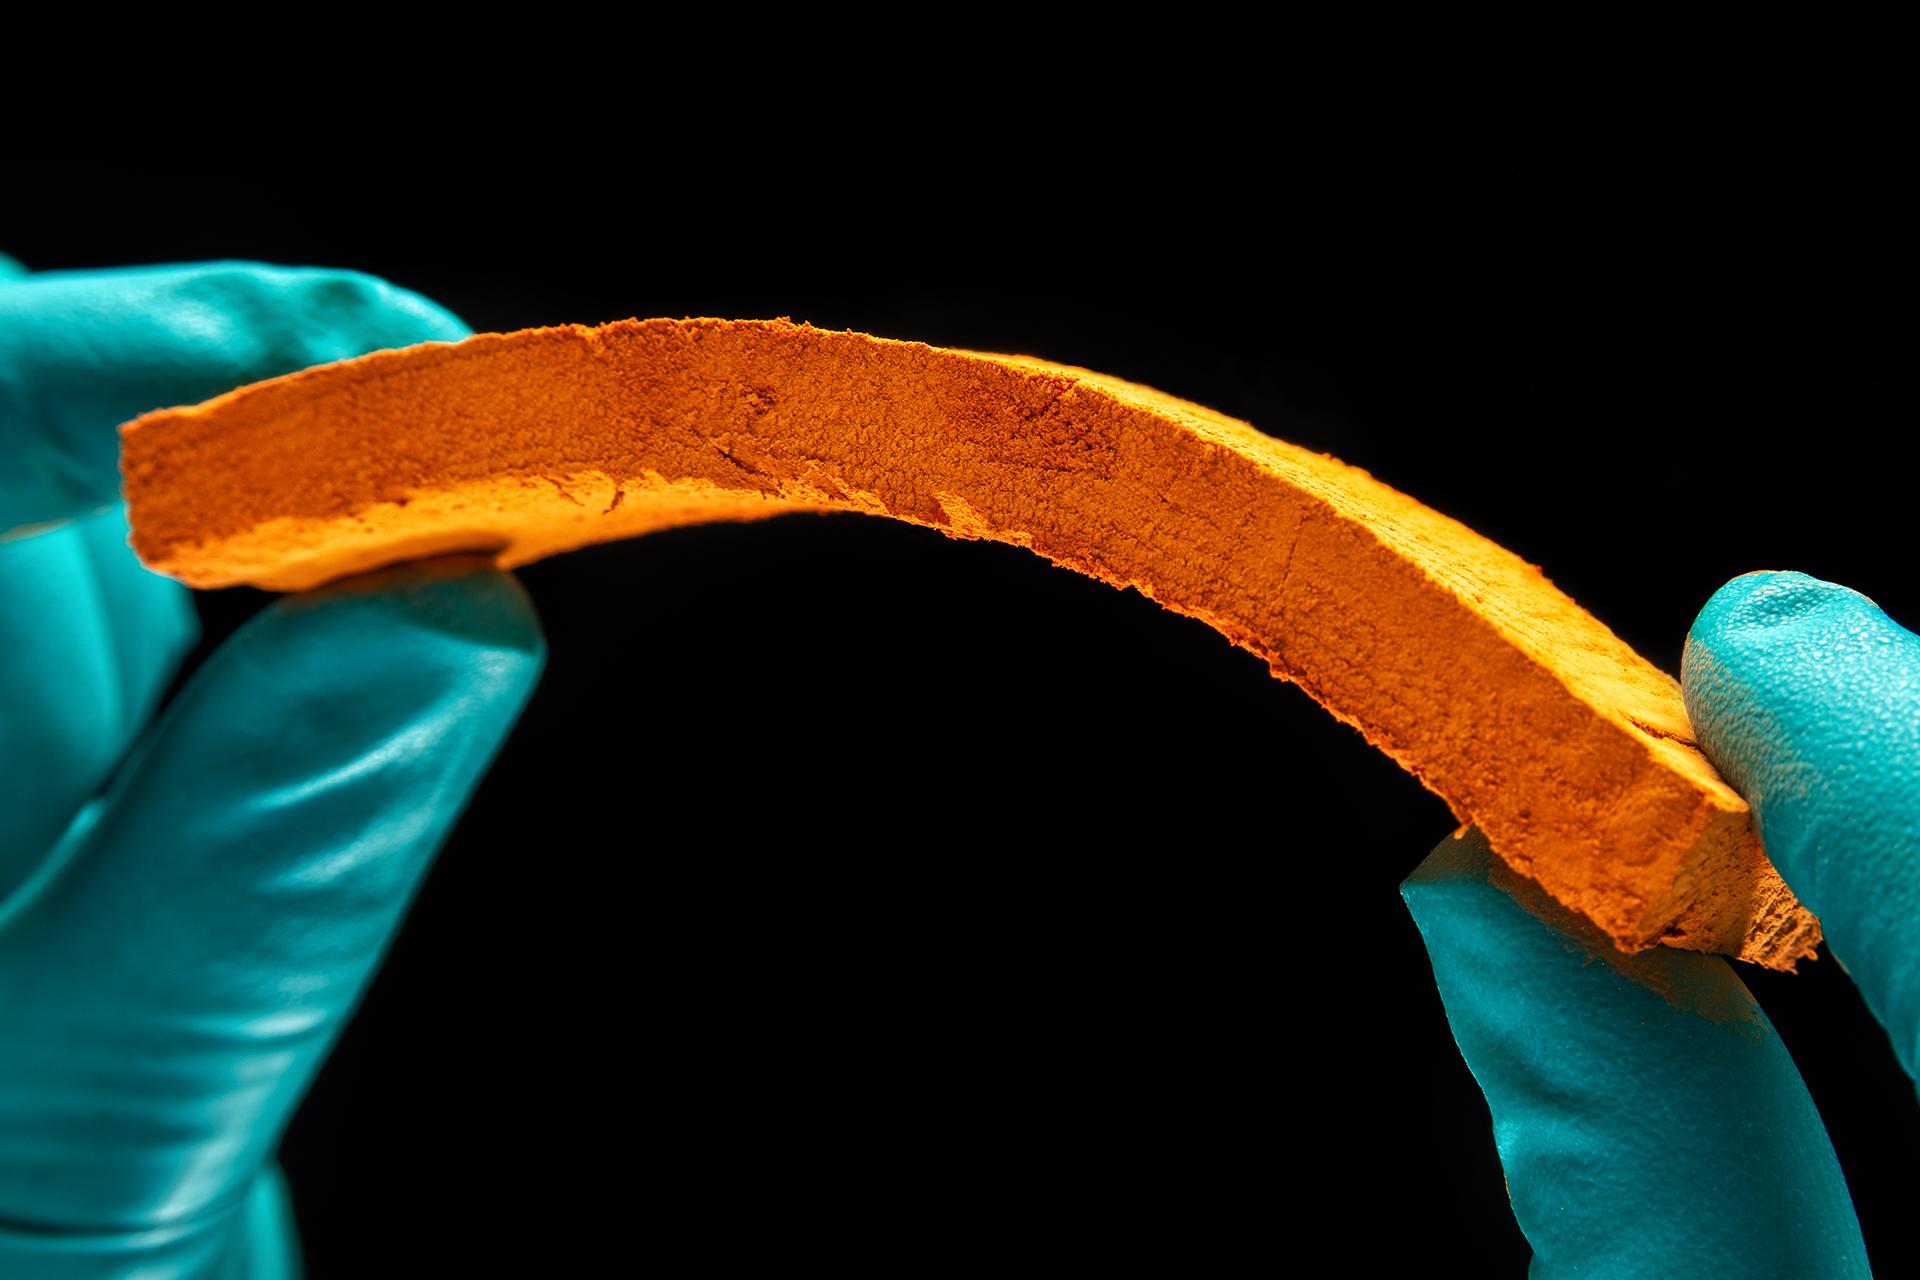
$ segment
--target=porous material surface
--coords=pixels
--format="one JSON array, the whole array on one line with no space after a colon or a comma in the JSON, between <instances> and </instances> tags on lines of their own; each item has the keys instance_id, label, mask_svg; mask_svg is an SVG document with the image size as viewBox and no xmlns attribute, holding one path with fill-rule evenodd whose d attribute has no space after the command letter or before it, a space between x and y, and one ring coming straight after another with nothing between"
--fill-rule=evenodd
<instances>
[{"instance_id":1,"label":"porous material surface","mask_svg":"<svg viewBox=\"0 0 1920 1280\"><path fill-rule=\"evenodd\" d=\"M808 511L885 515L961 537L1007 541L1204 621L1269 664L1432 788L1510 864L1631 951L1663 942L1787 968L1812 952L1819 928L1765 860L1744 803L1695 747L1678 686L1520 558L1353 467L1265 435L1245 423L1133 383L1035 359L948 350L789 323L686 319L545 328L382 352L242 388L198 406L156 411L122 427L123 474L135 549L147 565L196 586L297 590L395 561L459 550L489 551L506 568L579 546L680 525Z\"/></svg>"}]
</instances>

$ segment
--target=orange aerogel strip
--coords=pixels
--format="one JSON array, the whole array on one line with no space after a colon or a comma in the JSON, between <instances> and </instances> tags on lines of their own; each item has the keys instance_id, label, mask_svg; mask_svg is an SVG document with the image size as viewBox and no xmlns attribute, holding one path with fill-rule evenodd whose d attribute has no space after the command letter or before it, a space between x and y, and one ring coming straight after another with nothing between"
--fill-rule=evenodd
<instances>
[{"instance_id":1,"label":"orange aerogel strip","mask_svg":"<svg viewBox=\"0 0 1920 1280\"><path fill-rule=\"evenodd\" d=\"M123 469L135 550L150 567L196 586L299 590L395 561L456 551L484 550L509 569L578 546L683 525L805 511L886 515L959 537L1006 541L1200 619L1263 659L1442 796L1460 821L1476 823L1506 861L1631 951L1662 942L1789 968L1818 942L1818 926L1766 862L1745 804L1696 749L1677 685L1517 556L1358 470L1144 386L1042 360L958 351L792 324L691 319L545 328L372 354L242 388L198 406L152 412L122 428Z\"/></svg>"}]
</instances>

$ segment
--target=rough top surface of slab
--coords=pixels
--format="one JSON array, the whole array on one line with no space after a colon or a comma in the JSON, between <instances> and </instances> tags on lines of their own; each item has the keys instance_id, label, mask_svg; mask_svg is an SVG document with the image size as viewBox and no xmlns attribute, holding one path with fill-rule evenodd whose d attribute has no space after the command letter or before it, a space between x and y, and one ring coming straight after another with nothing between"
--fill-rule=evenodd
<instances>
[{"instance_id":1,"label":"rough top surface of slab","mask_svg":"<svg viewBox=\"0 0 1920 1280\"><path fill-rule=\"evenodd\" d=\"M1630 950L1665 942L1789 968L1818 941L1817 924L1790 895L1761 852L1745 804L1696 749L1675 679L1645 660L1521 558L1359 470L1145 386L1037 359L948 350L777 321L689 319L543 328L382 352L245 387L198 406L156 411L122 427L123 471L135 549L149 566L195 585L298 590L394 561L459 550L486 550L507 568L575 547L679 525L808 511L887 515L960 537L1007 541L1198 618L1257 655L1435 790L1510 863Z\"/></svg>"}]
</instances>

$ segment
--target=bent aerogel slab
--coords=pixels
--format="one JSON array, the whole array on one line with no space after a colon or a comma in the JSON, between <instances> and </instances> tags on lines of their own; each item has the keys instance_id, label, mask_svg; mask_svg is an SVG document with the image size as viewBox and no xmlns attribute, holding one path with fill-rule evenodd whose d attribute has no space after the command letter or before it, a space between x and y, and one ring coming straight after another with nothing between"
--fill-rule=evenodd
<instances>
[{"instance_id":1,"label":"bent aerogel slab","mask_svg":"<svg viewBox=\"0 0 1920 1280\"><path fill-rule=\"evenodd\" d=\"M1514 867L1632 951L1662 942L1787 968L1812 953L1819 927L1766 862L1744 803L1696 749L1677 685L1518 557L1366 474L1197 405L1084 369L773 322L692 319L552 327L381 352L248 386L197 406L152 412L122 428L123 472L135 549L147 565L194 585L298 590L394 561L460 550L488 551L505 568L586 544L682 525L809 511L886 515L962 537L1006 541L1200 619L1261 658L1436 791Z\"/></svg>"}]
</instances>

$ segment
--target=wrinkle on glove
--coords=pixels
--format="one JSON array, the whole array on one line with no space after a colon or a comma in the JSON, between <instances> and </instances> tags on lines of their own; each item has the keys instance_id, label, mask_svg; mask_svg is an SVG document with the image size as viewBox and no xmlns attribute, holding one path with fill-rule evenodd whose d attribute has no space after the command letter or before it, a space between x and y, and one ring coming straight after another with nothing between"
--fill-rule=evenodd
<instances>
[{"instance_id":1,"label":"wrinkle on glove","mask_svg":"<svg viewBox=\"0 0 1920 1280\"><path fill-rule=\"evenodd\" d=\"M206 1216L188 1223L128 1233L50 1233L0 1224L0 1267L18 1267L0 1274L51 1280L300 1280L304 1270L284 1176L271 1164L252 1183L237 1213Z\"/></svg>"},{"instance_id":2,"label":"wrinkle on glove","mask_svg":"<svg viewBox=\"0 0 1920 1280\"><path fill-rule=\"evenodd\" d=\"M1534 1252L1534 1280L1644 1280L1648 1277L1820 1280L1870 1275L1860 1232L1837 1159L1802 1080L1767 1019L1725 959L1664 948L1623 957L1604 937L1504 866L1473 827L1439 845L1402 886L1402 894L1425 941L1455 1040L1488 1102L1513 1211Z\"/></svg>"},{"instance_id":3,"label":"wrinkle on glove","mask_svg":"<svg viewBox=\"0 0 1920 1280\"><path fill-rule=\"evenodd\" d=\"M0 901L0 909L42 861L85 801L97 793L149 719L155 703L198 638L200 628L187 590L142 568L125 545L124 507L117 505L34 536L0 541L0 705Z\"/></svg>"},{"instance_id":4,"label":"wrinkle on glove","mask_svg":"<svg viewBox=\"0 0 1920 1280\"><path fill-rule=\"evenodd\" d=\"M1683 695L1702 750L1752 806L1764 847L1788 886L1820 917L1827 942L1883 1025L1908 1075L1920 1077L1920 640L1858 591L1797 572L1758 572L1734 578L1712 596L1690 629L1682 666Z\"/></svg>"}]
</instances>

